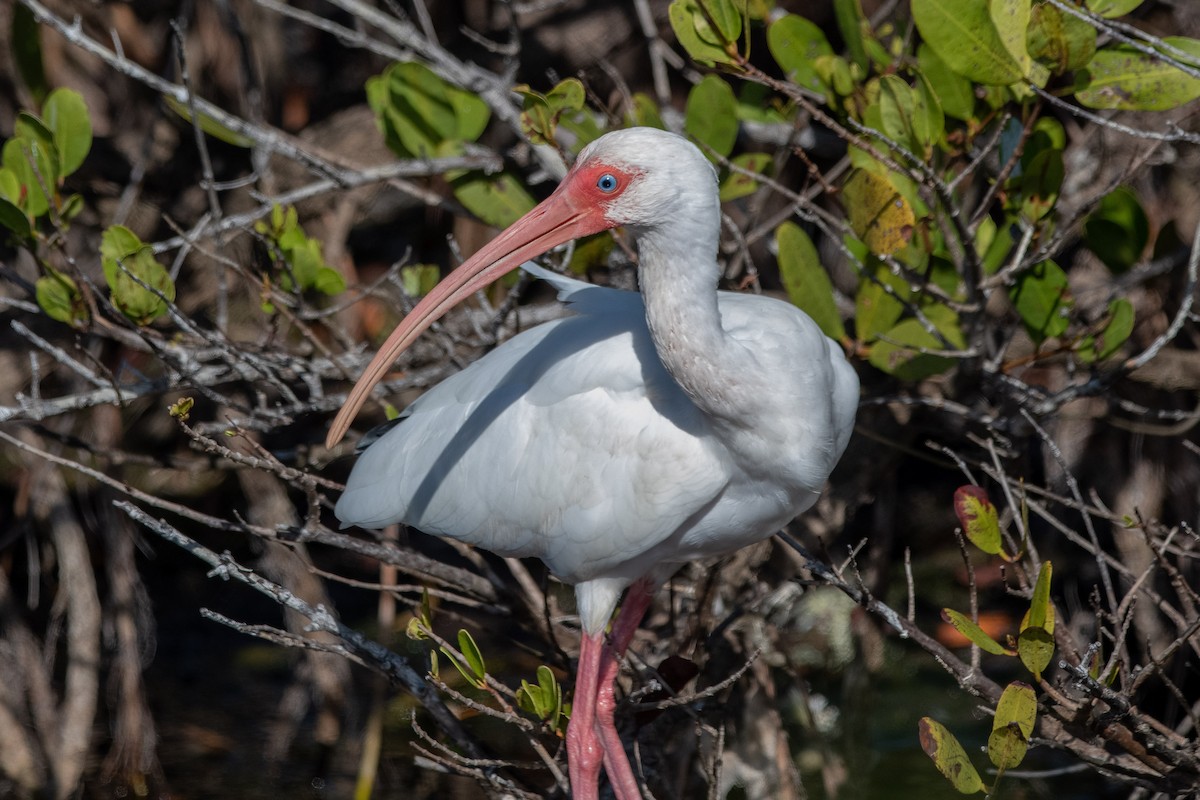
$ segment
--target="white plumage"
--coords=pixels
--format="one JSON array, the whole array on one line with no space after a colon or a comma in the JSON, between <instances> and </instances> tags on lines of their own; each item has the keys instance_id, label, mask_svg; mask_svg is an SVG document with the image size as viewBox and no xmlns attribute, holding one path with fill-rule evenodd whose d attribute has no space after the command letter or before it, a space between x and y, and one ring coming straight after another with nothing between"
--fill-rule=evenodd
<instances>
[{"instance_id":1,"label":"white plumage","mask_svg":"<svg viewBox=\"0 0 1200 800\"><path fill-rule=\"evenodd\" d=\"M575 796L594 798L602 753L619 799L637 798L637 786L611 723L611 673L638 620L617 621L612 652L599 644L622 591L633 584L640 594L623 605L644 609L653 588L687 560L731 551L769 536L815 501L850 437L858 399L858 379L840 350L806 315L788 303L760 296L716 292L719 207L714 171L700 152L680 137L650 128L608 134L587 147L556 193L447 278L400 326L369 368L330 432L336 442L369 391L400 351L452 305L521 262L571 238L622 225L638 235L641 294L600 288L528 266L557 289L576 314L521 333L426 393L406 411L406 418L369 447L356 464L335 511L342 523L374 528L397 522L508 555L538 557L562 580L575 584L585 638L569 745ZM605 680L584 674L585 669L607 670ZM577 697L583 686L597 698Z\"/></svg>"}]
</instances>

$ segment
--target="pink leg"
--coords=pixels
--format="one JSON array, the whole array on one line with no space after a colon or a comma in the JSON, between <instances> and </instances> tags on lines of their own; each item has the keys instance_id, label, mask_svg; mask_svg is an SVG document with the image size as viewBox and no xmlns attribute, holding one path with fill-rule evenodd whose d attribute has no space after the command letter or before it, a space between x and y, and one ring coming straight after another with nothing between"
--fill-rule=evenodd
<instances>
[{"instance_id":1,"label":"pink leg","mask_svg":"<svg viewBox=\"0 0 1200 800\"><path fill-rule=\"evenodd\" d=\"M605 648L599 666L594 724L603 749L603 761L617 800L642 800L641 791L615 726L614 717L616 702L614 686L619 669L619 660L629 645L653 598L654 585L648 579L641 579L630 587L616 619L613 624L610 645Z\"/></svg>"},{"instance_id":2,"label":"pink leg","mask_svg":"<svg viewBox=\"0 0 1200 800\"><path fill-rule=\"evenodd\" d=\"M571 790L574 800L597 800L600 769L604 759L604 744L596 737L596 720L597 688L605 649L602 632L594 635L584 635L582 641L571 714L566 737Z\"/></svg>"}]
</instances>

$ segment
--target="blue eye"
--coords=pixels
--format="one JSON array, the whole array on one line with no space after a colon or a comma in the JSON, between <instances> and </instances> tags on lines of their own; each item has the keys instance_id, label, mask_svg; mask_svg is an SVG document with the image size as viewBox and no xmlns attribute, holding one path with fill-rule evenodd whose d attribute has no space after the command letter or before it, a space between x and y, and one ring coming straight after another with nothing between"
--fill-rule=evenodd
<instances>
[{"instance_id":1,"label":"blue eye","mask_svg":"<svg viewBox=\"0 0 1200 800\"><path fill-rule=\"evenodd\" d=\"M616 190L618 186L618 182L615 176L610 173L604 173L597 181L597 186L603 193L611 193Z\"/></svg>"}]
</instances>

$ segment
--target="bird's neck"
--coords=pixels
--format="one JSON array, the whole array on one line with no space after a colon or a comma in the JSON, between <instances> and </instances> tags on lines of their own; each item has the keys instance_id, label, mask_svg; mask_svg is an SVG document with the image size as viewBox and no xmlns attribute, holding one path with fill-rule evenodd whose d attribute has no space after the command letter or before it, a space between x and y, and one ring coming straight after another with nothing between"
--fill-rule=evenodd
<instances>
[{"instance_id":1,"label":"bird's neck","mask_svg":"<svg viewBox=\"0 0 1200 800\"><path fill-rule=\"evenodd\" d=\"M639 281L644 299L647 322L657 353L668 372L696 405L713 420L740 426L745 416L747 366L747 350L728 336L722 326L717 291L720 269L715 258L719 233L719 216L714 197L713 212L689 221L681 220L669 229L659 228L644 229L638 239L640 262Z\"/></svg>"}]
</instances>

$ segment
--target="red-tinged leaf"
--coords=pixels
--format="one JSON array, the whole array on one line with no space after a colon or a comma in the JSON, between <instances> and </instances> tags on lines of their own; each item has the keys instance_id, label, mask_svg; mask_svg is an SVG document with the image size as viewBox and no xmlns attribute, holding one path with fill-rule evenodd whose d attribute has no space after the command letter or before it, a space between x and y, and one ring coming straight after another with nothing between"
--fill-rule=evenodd
<instances>
[{"instance_id":1,"label":"red-tinged leaf","mask_svg":"<svg viewBox=\"0 0 1200 800\"><path fill-rule=\"evenodd\" d=\"M1002 547L998 513L996 508L991 502L986 490L978 486L966 485L958 488L954 495L954 508L960 524L967 538L977 547L986 553L994 555L1001 553Z\"/></svg>"}]
</instances>

